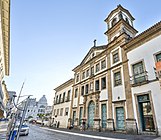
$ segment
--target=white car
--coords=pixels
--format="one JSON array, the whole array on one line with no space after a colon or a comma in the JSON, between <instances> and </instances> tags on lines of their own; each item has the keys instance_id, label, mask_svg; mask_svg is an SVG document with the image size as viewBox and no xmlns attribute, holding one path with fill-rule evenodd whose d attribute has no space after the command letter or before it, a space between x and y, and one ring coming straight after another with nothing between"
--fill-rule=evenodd
<instances>
[{"instance_id":1,"label":"white car","mask_svg":"<svg viewBox=\"0 0 161 140\"><path fill-rule=\"evenodd\" d=\"M25 124L23 124L20 130L20 135L28 135L29 133L29 126ZM14 130L18 131L18 126L16 126L16 128Z\"/></svg>"}]
</instances>

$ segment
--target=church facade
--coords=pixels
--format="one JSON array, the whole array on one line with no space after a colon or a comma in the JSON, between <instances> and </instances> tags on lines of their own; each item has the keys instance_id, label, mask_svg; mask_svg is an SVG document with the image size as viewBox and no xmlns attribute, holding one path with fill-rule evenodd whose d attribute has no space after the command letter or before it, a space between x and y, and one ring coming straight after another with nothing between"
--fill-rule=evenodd
<instances>
[{"instance_id":1,"label":"church facade","mask_svg":"<svg viewBox=\"0 0 161 140\"><path fill-rule=\"evenodd\" d=\"M130 133L138 133L140 134L145 133L161 135L161 111L159 110L161 98L161 22L159 22L143 32L137 35L138 31L133 26L134 18L128 10L119 5L112 11L105 20L108 27L106 33L108 45L97 46L94 40L94 45L89 51L80 64L73 69L74 75L73 92L72 96L71 109L69 123L73 125L76 128L80 128L84 123L86 128L86 129L99 130L120 131Z\"/></svg>"}]
</instances>

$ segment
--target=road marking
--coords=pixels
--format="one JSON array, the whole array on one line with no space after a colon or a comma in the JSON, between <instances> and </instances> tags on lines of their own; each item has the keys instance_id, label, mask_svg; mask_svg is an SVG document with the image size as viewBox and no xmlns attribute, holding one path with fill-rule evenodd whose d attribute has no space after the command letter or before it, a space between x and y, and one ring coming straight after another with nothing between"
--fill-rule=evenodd
<instances>
[{"instance_id":1,"label":"road marking","mask_svg":"<svg viewBox=\"0 0 161 140\"><path fill-rule=\"evenodd\" d=\"M67 134L79 136L84 137L93 138L103 140L125 140L127 139L123 139L111 138L99 136L95 136L86 134L83 134L71 132L63 131L52 129L42 127L42 129L44 129L56 132Z\"/></svg>"}]
</instances>

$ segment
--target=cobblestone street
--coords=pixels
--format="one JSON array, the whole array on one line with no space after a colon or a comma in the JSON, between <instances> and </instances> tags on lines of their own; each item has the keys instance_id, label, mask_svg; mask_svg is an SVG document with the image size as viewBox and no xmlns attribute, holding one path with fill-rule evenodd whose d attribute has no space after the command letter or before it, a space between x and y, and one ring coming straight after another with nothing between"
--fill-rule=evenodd
<instances>
[{"instance_id":1,"label":"cobblestone street","mask_svg":"<svg viewBox=\"0 0 161 140\"><path fill-rule=\"evenodd\" d=\"M21 135L20 140L127 140L161 140L161 138L159 137L153 136L135 135L128 135L117 133L99 132L89 131L85 131L81 132L77 130L58 129L51 129L44 127L40 127L35 125L31 125L30 128L30 132L28 136L22 136Z\"/></svg>"}]
</instances>

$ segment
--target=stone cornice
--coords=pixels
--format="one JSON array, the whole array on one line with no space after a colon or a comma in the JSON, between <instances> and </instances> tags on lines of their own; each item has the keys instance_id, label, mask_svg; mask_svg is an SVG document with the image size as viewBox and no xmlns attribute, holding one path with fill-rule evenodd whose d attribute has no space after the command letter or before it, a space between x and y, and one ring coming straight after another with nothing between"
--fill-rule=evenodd
<instances>
[{"instance_id":1,"label":"stone cornice","mask_svg":"<svg viewBox=\"0 0 161 140\"><path fill-rule=\"evenodd\" d=\"M72 77L71 79L62 84L54 89L56 92L60 91L61 89L65 89L63 88L73 84L74 81Z\"/></svg>"}]
</instances>

